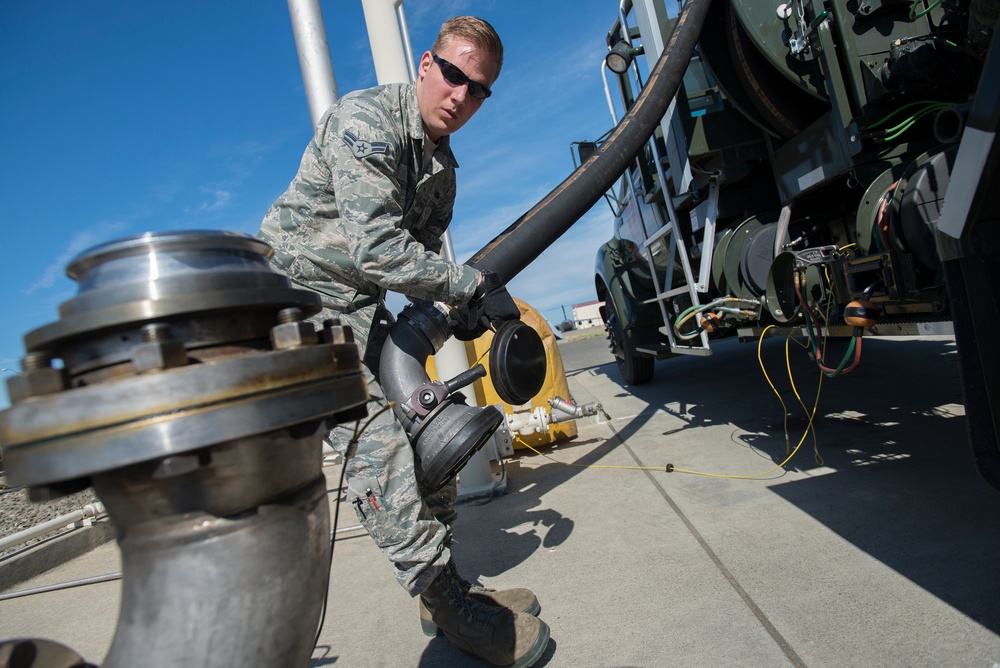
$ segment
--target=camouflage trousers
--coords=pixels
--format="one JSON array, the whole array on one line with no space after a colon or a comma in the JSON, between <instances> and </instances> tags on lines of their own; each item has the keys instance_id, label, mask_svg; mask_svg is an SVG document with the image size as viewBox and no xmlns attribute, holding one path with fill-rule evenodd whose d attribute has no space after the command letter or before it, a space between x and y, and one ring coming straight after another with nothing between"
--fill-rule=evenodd
<instances>
[{"instance_id":1,"label":"camouflage trousers","mask_svg":"<svg viewBox=\"0 0 1000 668\"><path fill-rule=\"evenodd\" d=\"M365 365L363 369L370 398L368 406L369 417L358 424L339 425L328 435L334 448L345 456L346 500L353 506L358 518L378 547L394 566L397 580L413 597L422 593L450 560L451 528L457 516L454 506L458 494L454 479L436 493L430 493L421 485L419 465L405 431L388 405L388 400L371 370ZM311 320L318 322L331 318L339 318L342 324L351 326L364 356L369 343L369 336L376 313L389 314L379 304L344 315L327 307ZM355 431L369 421L354 445ZM373 341L372 353L377 353L380 346Z\"/></svg>"}]
</instances>

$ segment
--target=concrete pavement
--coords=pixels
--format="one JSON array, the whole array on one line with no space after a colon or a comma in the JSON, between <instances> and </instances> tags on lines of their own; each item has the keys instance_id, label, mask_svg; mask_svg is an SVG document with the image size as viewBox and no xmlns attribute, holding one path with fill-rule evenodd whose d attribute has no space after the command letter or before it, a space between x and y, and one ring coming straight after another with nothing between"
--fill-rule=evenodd
<instances>
[{"instance_id":1,"label":"concrete pavement","mask_svg":"<svg viewBox=\"0 0 1000 668\"><path fill-rule=\"evenodd\" d=\"M1000 497L980 480L971 465L953 340L936 337L900 340L866 340L861 367L851 375L822 381L815 430L784 469L753 478L728 478L664 471L665 465L710 474L749 476L770 470L786 458L783 410L760 370L756 345L722 341L711 358L672 358L658 363L652 384L624 389L602 339L568 341L560 344L574 400L601 402L611 419L581 419L578 438L537 455L523 452L505 464L509 492L482 505L461 505L454 551L464 576L494 587L529 586L537 593L553 637L539 666L994 666L1000 662ZM337 536L326 623L311 666L482 666L441 639L421 635L415 602L396 584L392 570L363 531L349 531ZM41 636L62 642L97 664L110 644L117 613L118 583L106 583L0 602L0 637ZM795 392L787 377L784 339L765 340L762 363L789 410L790 448L801 440L807 426L795 390L809 408L816 401L817 375L794 342L789 349ZM22 585L21 589L120 570L113 542ZM358 524L350 505L340 511L341 527ZM332 489L340 471L329 469Z\"/></svg>"}]
</instances>

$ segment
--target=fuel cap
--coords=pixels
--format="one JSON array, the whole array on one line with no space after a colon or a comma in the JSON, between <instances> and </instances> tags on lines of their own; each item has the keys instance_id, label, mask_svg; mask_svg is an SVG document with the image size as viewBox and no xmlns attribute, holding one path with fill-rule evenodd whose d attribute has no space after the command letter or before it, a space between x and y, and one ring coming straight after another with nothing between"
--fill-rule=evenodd
<instances>
[{"instance_id":1,"label":"fuel cap","mask_svg":"<svg viewBox=\"0 0 1000 668\"><path fill-rule=\"evenodd\" d=\"M494 337L490 348L489 363L490 375L495 389L503 401L515 406L525 404L542 389L546 373L546 355L544 345L538 333L532 328L519 320L511 320L501 324Z\"/></svg>"}]
</instances>

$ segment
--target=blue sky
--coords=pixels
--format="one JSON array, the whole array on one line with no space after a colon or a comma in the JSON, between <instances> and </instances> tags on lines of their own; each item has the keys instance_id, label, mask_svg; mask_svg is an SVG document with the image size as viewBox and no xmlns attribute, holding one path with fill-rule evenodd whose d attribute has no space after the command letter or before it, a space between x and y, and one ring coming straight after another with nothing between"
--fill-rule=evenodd
<instances>
[{"instance_id":1,"label":"blue sky","mask_svg":"<svg viewBox=\"0 0 1000 668\"><path fill-rule=\"evenodd\" d=\"M75 295L77 286L63 272L70 258L95 244L143 232L183 229L223 229L255 234L268 205L287 187L312 132L285 0L176 0L153 2L118 0L5 0L0 11L0 223L3 228L1 366L17 370L25 333L58 319L57 306ZM605 34L614 20L617 3L606 0L406 0L404 7L416 57L429 46L444 19L457 14L475 14L493 23L505 42L505 65L492 97L452 141L461 168L452 237L458 261L464 261L538 201L571 172L570 142L600 137L611 125L600 76ZM602 202L511 283L509 290L555 322L562 321L561 307L593 299L593 254L611 233L609 208ZM322 5L339 94L377 84L360 0L326 0Z\"/></svg>"}]
</instances>

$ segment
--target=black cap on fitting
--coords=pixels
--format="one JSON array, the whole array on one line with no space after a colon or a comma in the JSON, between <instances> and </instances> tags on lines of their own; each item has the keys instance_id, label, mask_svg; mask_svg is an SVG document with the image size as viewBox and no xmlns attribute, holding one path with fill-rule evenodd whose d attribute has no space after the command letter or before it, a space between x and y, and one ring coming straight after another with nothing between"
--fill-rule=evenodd
<instances>
[{"instance_id":1,"label":"black cap on fitting","mask_svg":"<svg viewBox=\"0 0 1000 668\"><path fill-rule=\"evenodd\" d=\"M533 328L518 320L511 320L502 324L495 334L491 346L489 358L490 375L495 389L502 400L514 406L526 404L540 391L544 383L546 372L546 357L544 345L539 335Z\"/></svg>"}]
</instances>

